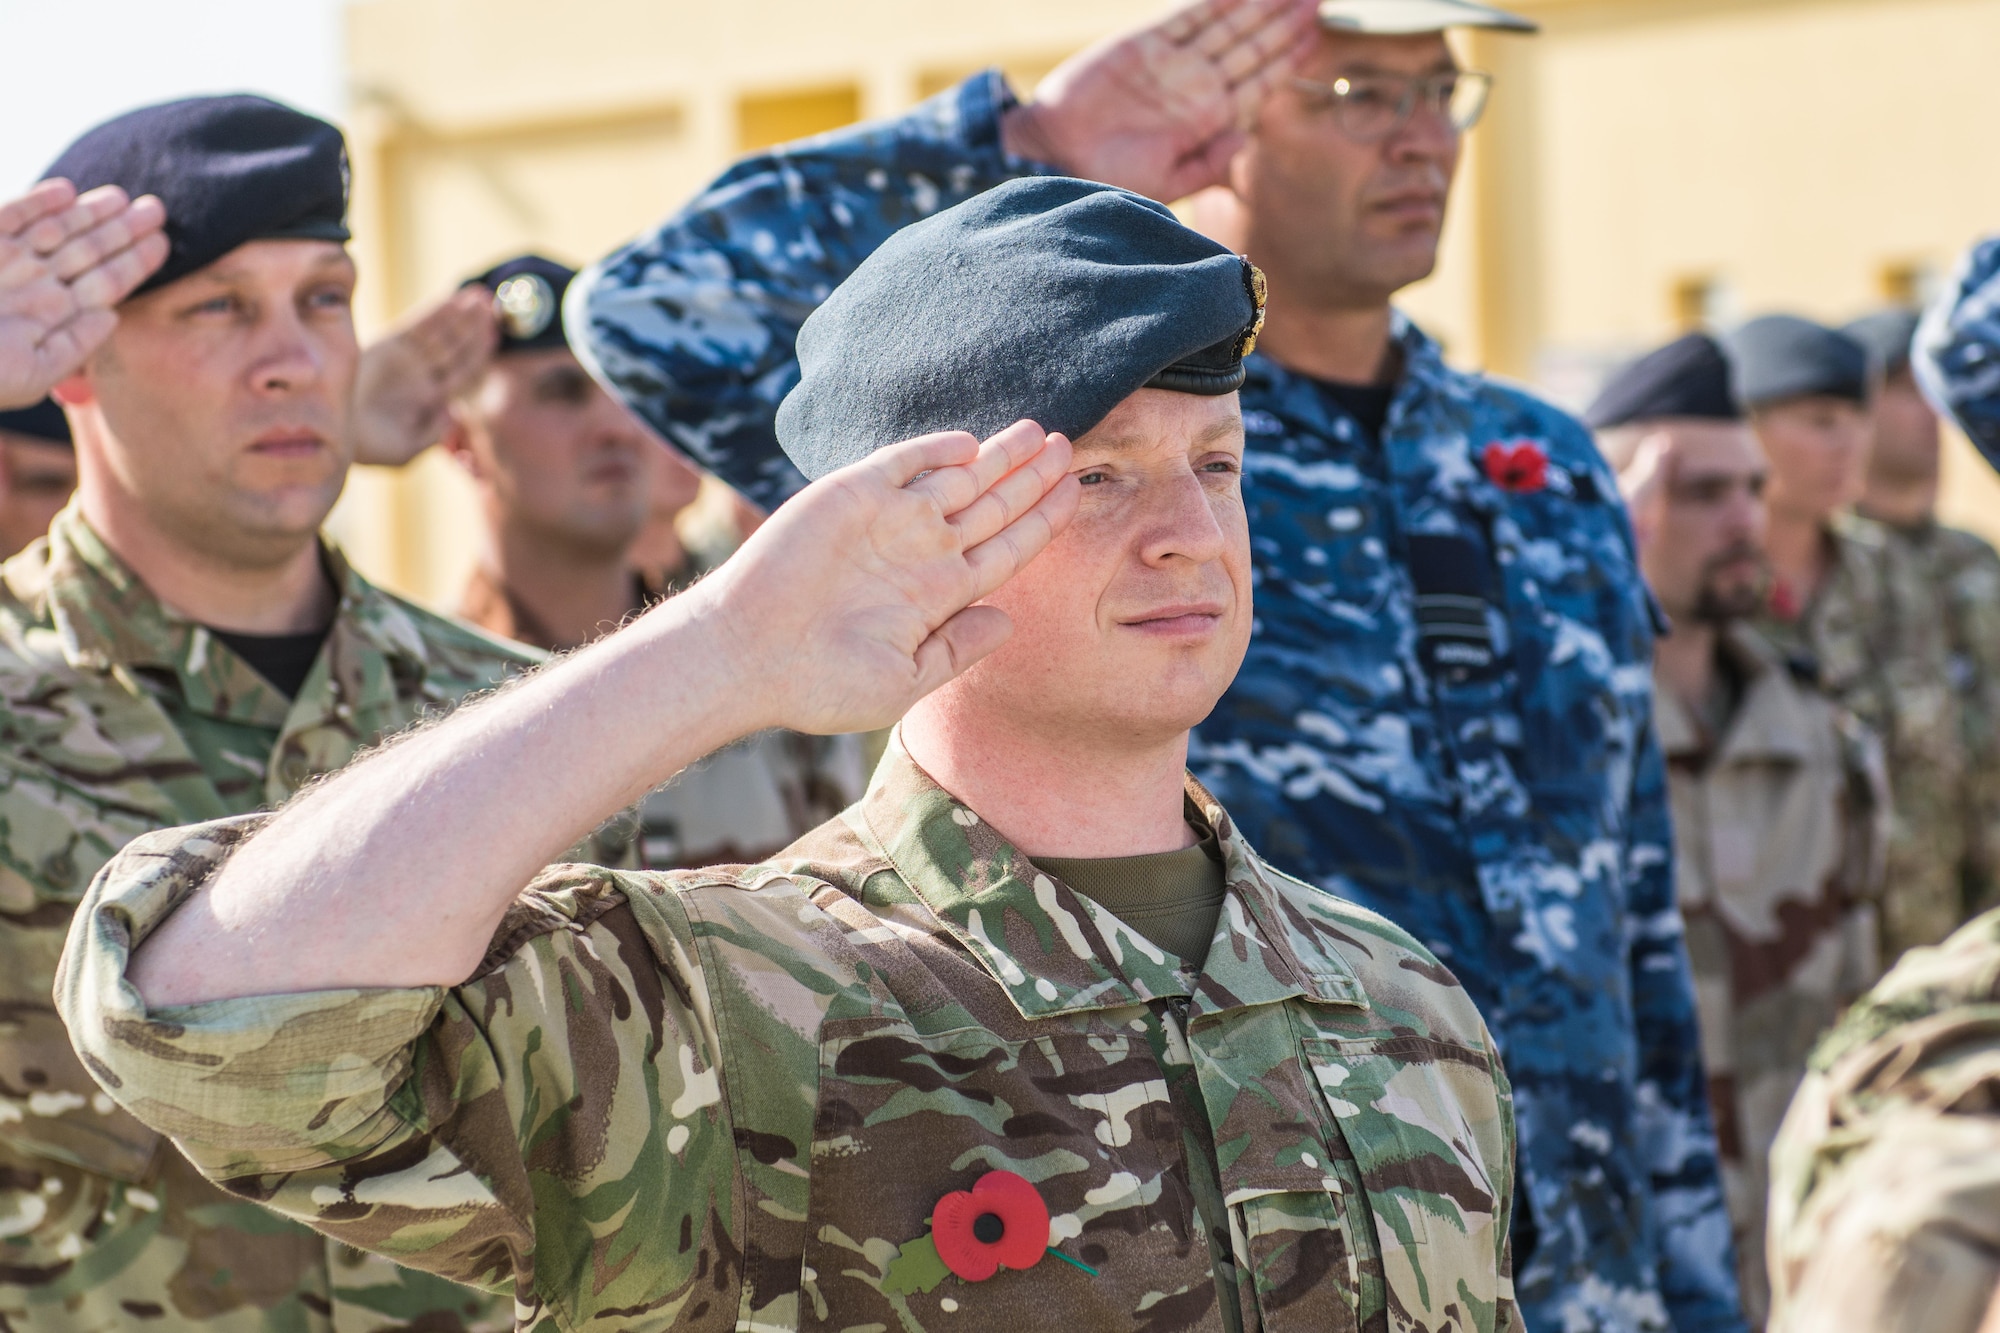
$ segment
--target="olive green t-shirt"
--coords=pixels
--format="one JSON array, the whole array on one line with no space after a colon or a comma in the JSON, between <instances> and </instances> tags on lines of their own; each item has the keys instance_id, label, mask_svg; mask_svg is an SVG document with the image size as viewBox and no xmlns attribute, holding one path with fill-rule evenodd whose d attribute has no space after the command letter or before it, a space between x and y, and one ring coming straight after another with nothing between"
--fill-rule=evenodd
<instances>
[{"instance_id":1,"label":"olive green t-shirt","mask_svg":"<svg viewBox=\"0 0 2000 1333\"><path fill-rule=\"evenodd\" d=\"M1206 958L1225 895L1223 869L1218 841L1212 832L1204 831L1203 841L1193 847L1171 852L1119 858L1035 858L1035 865L1064 881L1070 888L1113 913L1156 946L1180 958L1185 969L1197 970Z\"/></svg>"}]
</instances>

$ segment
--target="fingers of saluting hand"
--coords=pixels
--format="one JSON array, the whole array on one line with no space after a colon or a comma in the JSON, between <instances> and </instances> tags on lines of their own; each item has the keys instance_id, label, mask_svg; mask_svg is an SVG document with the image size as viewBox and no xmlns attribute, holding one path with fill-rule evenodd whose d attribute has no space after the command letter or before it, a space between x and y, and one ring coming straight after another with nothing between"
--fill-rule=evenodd
<instances>
[{"instance_id":1,"label":"fingers of saluting hand","mask_svg":"<svg viewBox=\"0 0 2000 1333\"><path fill-rule=\"evenodd\" d=\"M1075 516L1081 495L1081 484L1065 471L1060 472L1041 498L986 540L965 550L965 561L972 571L975 597L987 596L1016 574L1057 537ZM1067 441L1061 435L1051 436L1052 442L1062 442L1064 464L1068 456Z\"/></svg>"},{"instance_id":2,"label":"fingers of saluting hand","mask_svg":"<svg viewBox=\"0 0 2000 1333\"><path fill-rule=\"evenodd\" d=\"M465 287L431 312L411 330L436 382L453 394L464 388L482 370L497 345L499 334L490 296L483 287Z\"/></svg>"},{"instance_id":3,"label":"fingers of saluting hand","mask_svg":"<svg viewBox=\"0 0 2000 1333\"><path fill-rule=\"evenodd\" d=\"M1064 478L1070 463L1071 443L1061 434L1045 436L1033 422L1021 422L987 441L973 467L962 471L977 471L990 452L1001 456L991 467L1007 467L1007 471L953 513L949 519L958 532L961 548L969 552L1027 514Z\"/></svg>"},{"instance_id":4,"label":"fingers of saluting hand","mask_svg":"<svg viewBox=\"0 0 2000 1333\"><path fill-rule=\"evenodd\" d=\"M105 212L104 205L115 200L98 199L99 191L94 191L80 200L74 213L90 205L90 210L78 219L79 227L57 246L43 251L57 276L68 283L151 240L164 246L165 208L157 197L145 196L126 205L122 191L115 191L116 207ZM45 223L30 229L31 236Z\"/></svg>"},{"instance_id":5,"label":"fingers of saluting hand","mask_svg":"<svg viewBox=\"0 0 2000 1333\"><path fill-rule=\"evenodd\" d=\"M1185 13L1207 12L1186 37L1178 39L1223 68L1233 82L1252 73L1264 63L1290 50L1317 21L1317 0L1206 0Z\"/></svg>"},{"instance_id":6,"label":"fingers of saluting hand","mask_svg":"<svg viewBox=\"0 0 2000 1333\"><path fill-rule=\"evenodd\" d=\"M961 465L936 469L906 485L907 490L933 500L942 516L952 517L976 503L996 485L1045 448L1045 435L1035 423L1022 419L979 444L972 458Z\"/></svg>"},{"instance_id":7,"label":"fingers of saluting hand","mask_svg":"<svg viewBox=\"0 0 2000 1333\"><path fill-rule=\"evenodd\" d=\"M22 196L0 205L0 237L16 238L30 226L43 218L63 212L75 202L76 194L73 184L63 178L52 178L39 183Z\"/></svg>"},{"instance_id":8,"label":"fingers of saluting hand","mask_svg":"<svg viewBox=\"0 0 2000 1333\"><path fill-rule=\"evenodd\" d=\"M116 305L128 296L167 259L170 246L165 234L156 230L138 237L131 243L84 269L68 283L77 305L84 308L107 309Z\"/></svg>"}]
</instances>

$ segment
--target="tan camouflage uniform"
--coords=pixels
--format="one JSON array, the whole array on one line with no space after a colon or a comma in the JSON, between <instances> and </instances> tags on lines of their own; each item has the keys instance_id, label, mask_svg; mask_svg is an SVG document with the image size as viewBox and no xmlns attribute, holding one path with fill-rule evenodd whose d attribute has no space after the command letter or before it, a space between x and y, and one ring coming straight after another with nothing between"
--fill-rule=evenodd
<instances>
[{"instance_id":1,"label":"tan camouflage uniform","mask_svg":"<svg viewBox=\"0 0 2000 1333\"><path fill-rule=\"evenodd\" d=\"M639 858L642 866L657 870L757 862L770 857L837 814L861 794L866 780L861 736L814 736L775 730L748 737L708 757L650 795L640 806ZM549 651L577 646L561 643L483 567L471 575L460 599L459 615L491 633ZM707 572L708 566L697 559L677 582L659 588L634 575L634 615Z\"/></svg>"},{"instance_id":2,"label":"tan camouflage uniform","mask_svg":"<svg viewBox=\"0 0 2000 1333\"><path fill-rule=\"evenodd\" d=\"M1988 912L1956 933L1942 947L1911 952L1869 996L1855 1005L1818 1050L1773 1151L1770 1245L1775 1333L1975 1333L2000 1281L2000 912Z\"/></svg>"},{"instance_id":3,"label":"tan camouflage uniform","mask_svg":"<svg viewBox=\"0 0 2000 1333\"><path fill-rule=\"evenodd\" d=\"M1831 530L1834 561L1814 600L1795 621L1766 616L1757 627L1783 651L1806 653L1816 660L1825 692L1882 737L1893 813L1880 926L1883 960L1889 964L1911 947L1938 943L1967 919L1963 871L1967 858L1966 802L1973 768L1966 737L1965 703L1954 680L1950 622L1930 564L1878 522L1844 515Z\"/></svg>"},{"instance_id":4,"label":"tan camouflage uniform","mask_svg":"<svg viewBox=\"0 0 2000 1333\"><path fill-rule=\"evenodd\" d=\"M72 508L57 518L48 537L0 567L0 1048L0 1329L86 1331L141 1328L236 1333L378 1330L422 1319L426 1331L495 1326L490 1298L349 1250L211 1187L156 1133L117 1108L81 1067L50 1001L58 958L76 905L96 871L131 839L153 830L275 806L311 778L342 766L364 745L521 668L531 657L408 605L368 585L328 551L341 602L327 642L295 702L286 699L210 633L169 611L111 554Z\"/></svg>"},{"instance_id":5,"label":"tan camouflage uniform","mask_svg":"<svg viewBox=\"0 0 2000 1333\"><path fill-rule=\"evenodd\" d=\"M1743 689L1723 734L1713 738L1673 691L1655 687L1655 715L1668 768L1675 833L1677 900L1684 916L1701 1022L1702 1044L1747 1315L1759 1324L1768 1306L1763 1247L1768 1152L1813 1046L1846 1004L1879 976L1875 916L1887 829L1887 796L1879 746L1864 728L1794 676L1772 647L1746 626L1735 626L1717 645Z\"/></svg>"},{"instance_id":6,"label":"tan camouflage uniform","mask_svg":"<svg viewBox=\"0 0 2000 1333\"><path fill-rule=\"evenodd\" d=\"M1398 927L1265 866L1205 791L1189 782L1189 818L1219 834L1230 888L1203 971L1189 976L1138 932L1045 874L892 747L861 802L762 869L641 876L559 866L536 880L501 925L483 968L460 987L276 996L147 1013L122 979L130 946L206 880L259 819L213 824L136 843L93 891L58 984L71 1030L122 1099L220 1180L349 1241L517 1296L522 1327L582 1333L725 1329L1073 1330L1478 1330L1518 1328L1506 1241L1514 1190L1512 1097L1489 1034L1456 979ZM1052 1258L976 1285L947 1275L932 1290L884 1291L899 1246L924 1238L934 1203L997 1167L1027 1176L1048 1201L1051 1241L1098 1276Z\"/></svg>"}]
</instances>

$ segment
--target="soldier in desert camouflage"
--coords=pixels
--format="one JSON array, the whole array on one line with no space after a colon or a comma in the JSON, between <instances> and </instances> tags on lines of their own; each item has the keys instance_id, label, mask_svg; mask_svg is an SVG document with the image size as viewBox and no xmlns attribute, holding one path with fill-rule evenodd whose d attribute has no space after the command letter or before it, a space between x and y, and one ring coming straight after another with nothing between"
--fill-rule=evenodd
<instances>
[{"instance_id":1,"label":"soldier in desert camouflage","mask_svg":"<svg viewBox=\"0 0 2000 1333\"><path fill-rule=\"evenodd\" d=\"M907 1329L1516 1329L1507 1232L1515 1196L1511 1096L1489 1033L1453 975L1397 926L1271 870L1185 770L1187 736L1242 661L1252 615L1236 389L1262 313L1262 276L1149 200L1081 180L1016 180L900 232L806 322L800 382L779 420L790 457L819 482L785 505L718 573L594 647L332 779L276 817L221 821L136 844L98 881L67 956L61 1002L75 1040L116 1097L230 1187L354 1243L515 1297L520 1326L544 1330L897 1327ZM650 875L542 866L568 840L696 754L764 725L851 731L902 716L898 737L861 802L763 867Z\"/></svg>"},{"instance_id":2,"label":"soldier in desert camouflage","mask_svg":"<svg viewBox=\"0 0 2000 1333\"><path fill-rule=\"evenodd\" d=\"M1701 1019L1702 1042L1747 1315L1761 1327L1768 1305L1763 1248L1767 1154L1815 1041L1878 973L1876 923L1889 808L1878 742L1745 622L1761 607L1769 579L1763 551L1765 459L1733 395L1729 365L1713 339L1694 333L1639 359L1612 376L1588 416L1631 504L1642 570L1673 625L1655 654L1655 715L1668 767L1675 833L1677 900L1685 921Z\"/></svg>"}]
</instances>

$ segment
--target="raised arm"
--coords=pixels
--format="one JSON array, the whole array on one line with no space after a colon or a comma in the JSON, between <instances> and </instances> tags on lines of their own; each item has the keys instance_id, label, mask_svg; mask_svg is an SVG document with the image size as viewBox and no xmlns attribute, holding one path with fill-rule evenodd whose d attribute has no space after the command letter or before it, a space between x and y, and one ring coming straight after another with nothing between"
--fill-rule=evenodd
<instances>
[{"instance_id":1,"label":"raised arm","mask_svg":"<svg viewBox=\"0 0 2000 1333\"><path fill-rule=\"evenodd\" d=\"M879 728L1003 641L1011 628L1000 610L974 605L1034 556L1074 513L1078 486L1067 478L1069 443L1024 421L981 445L967 434L936 435L892 447L818 482L780 510L720 572L616 634L334 776L293 802L138 950L130 975L150 1005L341 988L455 985L475 970L505 910L537 871L591 829L690 762L744 734L775 726L821 733Z\"/></svg>"},{"instance_id":2,"label":"raised arm","mask_svg":"<svg viewBox=\"0 0 2000 1333\"><path fill-rule=\"evenodd\" d=\"M42 399L57 382L75 372L116 326L114 308L165 261L169 250L163 205L150 195L133 202L117 186L102 186L79 197L71 182L52 178L0 207L0 408L22 407Z\"/></svg>"},{"instance_id":3,"label":"raised arm","mask_svg":"<svg viewBox=\"0 0 2000 1333\"><path fill-rule=\"evenodd\" d=\"M797 380L794 346L799 326L825 297L896 230L1015 176L1048 171L1105 181L1169 202L1219 180L1265 94L1289 69L1315 24L1315 0L1200 0L1150 27L1107 41L1064 62L1039 85L1030 104L1019 105L996 71L976 76L896 118L817 137L744 159L655 231L601 261L572 284L564 313L572 344L597 377L662 436L767 510L803 483L777 446L773 421L778 404Z\"/></svg>"}]
</instances>

